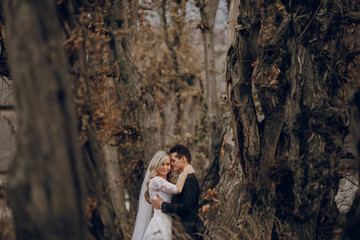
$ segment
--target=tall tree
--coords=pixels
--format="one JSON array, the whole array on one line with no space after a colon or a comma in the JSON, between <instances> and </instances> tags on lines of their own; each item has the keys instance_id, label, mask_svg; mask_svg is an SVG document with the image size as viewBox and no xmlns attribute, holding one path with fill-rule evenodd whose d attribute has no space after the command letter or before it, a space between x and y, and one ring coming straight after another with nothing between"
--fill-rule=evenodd
<instances>
[{"instance_id":1,"label":"tall tree","mask_svg":"<svg viewBox=\"0 0 360 240\"><path fill-rule=\"evenodd\" d=\"M16 96L16 108L18 121L17 140L17 153L12 168L8 187L9 193L9 202L14 214L17 238L22 239L84 239L84 194L80 153L77 140L73 99L68 78L67 64L58 16L54 1L16 1L3 1L11 75L15 82Z\"/></svg>"},{"instance_id":2,"label":"tall tree","mask_svg":"<svg viewBox=\"0 0 360 240\"><path fill-rule=\"evenodd\" d=\"M194 154L195 164L200 166L207 156L207 137L205 121L206 113L203 96L203 84L201 79L202 65L200 50L192 45L194 30L192 27L192 16L189 12L189 3L186 1L172 1L164 0L143 6L140 12L139 31L137 35L136 47L134 51L135 60L141 70L142 76L148 83L148 91L152 92L160 113L160 124L161 144L166 148L175 143L181 142L189 146L192 153ZM159 24L155 19L161 19ZM154 13L157 14L154 20Z\"/></svg>"},{"instance_id":3,"label":"tall tree","mask_svg":"<svg viewBox=\"0 0 360 240\"><path fill-rule=\"evenodd\" d=\"M343 239L348 240L352 239L356 239L359 235L360 231L358 227L360 222L360 191L358 190L356 194L352 205L347 214L346 225L345 223ZM360 90L358 89L354 94L350 100L349 108L350 112L350 120L351 132L354 138L354 143L356 147L358 154L360 154L360 124L359 126L360 120ZM357 164L360 166L360 163Z\"/></svg>"},{"instance_id":4,"label":"tall tree","mask_svg":"<svg viewBox=\"0 0 360 240\"><path fill-rule=\"evenodd\" d=\"M107 231L103 234L110 238L113 234L108 217L112 217L119 229L121 238L128 239L131 232L132 224L131 220L136 207L138 178L142 178L142 167L160 147L156 107L150 91L145 91L147 83L140 75L130 53L129 39L133 37L132 25L136 22L136 18L129 18L128 12L136 11L136 1L79 2L75 1L64 1L59 5L70 6L70 10L64 12L63 16L65 20L64 29L67 35L66 43L73 76L74 92L77 98L79 121L82 130L81 138L90 153L85 155L93 159L86 160L85 164L90 172L89 176L96 176L101 179L101 184L95 183L88 179L91 196L90 200L98 203L99 208L94 212L100 215L99 220ZM130 209L126 209L125 202L130 200ZM95 130L96 139L92 139L95 135L90 133ZM106 192L105 198L98 195ZM130 199L125 199L125 195L130 195ZM94 167L101 170L93 172Z\"/></svg>"},{"instance_id":5,"label":"tall tree","mask_svg":"<svg viewBox=\"0 0 360 240\"><path fill-rule=\"evenodd\" d=\"M142 174L141 168L135 167L133 175L138 175L129 180L129 172L126 172L132 162L136 166L143 166L148 164L153 156L161 147L159 127L159 112L154 98L153 91L149 85L146 78L142 78L141 74L136 65L131 54L131 50L130 43L131 23L134 19L129 20L128 15L129 10L135 11L136 5L132 4L128 5L127 1L111 1L111 10L106 21L107 25L112 32L121 32L118 35L112 34L109 44L111 51L111 55L113 59L112 64L118 77L114 83L118 99L125 108L121 117L122 123L124 127L124 132L127 132L130 137L124 137L118 142L119 146L118 155L119 161L112 164L120 164L123 175L117 185L123 184L122 191L122 196L129 194L130 211L128 214L122 204L122 212L117 212L118 218L122 217L121 223L128 233L132 233L133 222L128 219L134 220L135 214L137 209L136 204L141 182ZM123 214L127 214L128 218L122 218ZM119 200L113 199L113 203Z\"/></svg>"},{"instance_id":6,"label":"tall tree","mask_svg":"<svg viewBox=\"0 0 360 240\"><path fill-rule=\"evenodd\" d=\"M248 1L239 0L231 2L230 19L234 27L229 30L229 43L226 75L228 103L231 111L232 129L227 136L233 134L235 152L225 152L232 149L231 137L224 141L224 157L226 161L220 160L212 169L218 169L218 183L213 184L216 188L208 192L207 201L213 206L204 216L209 219L207 236L211 239L223 234L236 235L241 239L267 239L271 238L318 239L331 238L338 211L335 202L338 183L337 169L338 163L344 153L342 147L344 137L347 131L345 105L346 62L347 50L343 42L344 32L344 13L351 10L351 4L331 0L307 1Z\"/></svg>"},{"instance_id":7,"label":"tall tree","mask_svg":"<svg viewBox=\"0 0 360 240\"><path fill-rule=\"evenodd\" d=\"M79 134L78 138L81 145L82 154L82 161L85 171L84 177L86 184L86 216L88 225L87 228L89 233L96 239L124 239L124 230L120 227L116 228L116 213L119 205L124 205L123 198L119 198L113 205L113 198L114 194L122 194L121 189L114 189L114 184L121 182L119 178L115 181L113 171L119 174L119 165L117 160L117 156L110 155L115 151L108 151L108 145L102 144L102 140L97 133L94 120L94 110L92 106L95 101L100 101L99 97L95 96L91 94L92 76L95 75L94 70L97 66L95 61L93 61L95 53L87 48L95 46L90 41L95 41L99 44L101 38L97 39L92 38L95 33L87 27L90 21L88 14L90 13L94 16L94 9L103 7L103 3L86 3L78 1L64 1L58 2L57 6L65 39L65 46L68 59L68 63L75 102L76 103L77 123ZM115 167L111 168L109 162L116 163Z\"/></svg>"},{"instance_id":8,"label":"tall tree","mask_svg":"<svg viewBox=\"0 0 360 240\"><path fill-rule=\"evenodd\" d=\"M160 139L158 121L158 111L153 97L150 92L146 91L147 84L146 79L142 79L139 71L133 60L129 47L129 40L127 34L120 34L122 35L112 37L111 47L115 63L117 63L117 67L125 88L128 94L124 96L120 91L118 94L128 100L134 100L139 96L139 101L134 103L139 105L138 111L139 117L135 120L139 122L142 138L144 150L144 158L148 161L160 147ZM112 10L108 24L113 31L120 31L118 30L128 31L129 27L127 11L128 11L128 4L124 1L113 1L113 5Z\"/></svg>"},{"instance_id":9,"label":"tall tree","mask_svg":"<svg viewBox=\"0 0 360 240\"><path fill-rule=\"evenodd\" d=\"M218 143L217 139L219 139L217 135L218 126L217 125L218 121L217 104L217 92L215 56L214 35L214 29L216 13L218 8L219 0L197 0L197 4L200 10L201 22L199 25L202 33L204 49L205 70L206 82L206 88L205 95L206 93L207 116L209 136L209 159L212 160L215 155L214 151L218 151L218 147L215 146L219 144Z\"/></svg>"}]
</instances>

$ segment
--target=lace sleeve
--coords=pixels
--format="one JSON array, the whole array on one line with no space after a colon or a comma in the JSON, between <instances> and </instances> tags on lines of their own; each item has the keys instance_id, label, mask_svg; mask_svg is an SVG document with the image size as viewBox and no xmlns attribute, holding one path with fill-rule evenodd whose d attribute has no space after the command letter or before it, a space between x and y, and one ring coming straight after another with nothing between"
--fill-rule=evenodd
<instances>
[{"instance_id":1,"label":"lace sleeve","mask_svg":"<svg viewBox=\"0 0 360 240\"><path fill-rule=\"evenodd\" d=\"M167 193L176 194L177 194L177 189L176 185L171 183L164 179L160 177L155 177L151 180L150 184L153 189L153 190L158 191L162 191Z\"/></svg>"}]
</instances>

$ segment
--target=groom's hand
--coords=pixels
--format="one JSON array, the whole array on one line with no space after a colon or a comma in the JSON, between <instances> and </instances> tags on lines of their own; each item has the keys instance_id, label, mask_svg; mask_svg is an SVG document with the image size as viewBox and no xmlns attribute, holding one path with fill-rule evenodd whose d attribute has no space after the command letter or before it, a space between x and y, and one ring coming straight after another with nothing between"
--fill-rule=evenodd
<instances>
[{"instance_id":1,"label":"groom's hand","mask_svg":"<svg viewBox=\"0 0 360 240\"><path fill-rule=\"evenodd\" d=\"M157 193L157 199L151 199L152 206L156 209L160 209L163 202L163 200Z\"/></svg>"}]
</instances>

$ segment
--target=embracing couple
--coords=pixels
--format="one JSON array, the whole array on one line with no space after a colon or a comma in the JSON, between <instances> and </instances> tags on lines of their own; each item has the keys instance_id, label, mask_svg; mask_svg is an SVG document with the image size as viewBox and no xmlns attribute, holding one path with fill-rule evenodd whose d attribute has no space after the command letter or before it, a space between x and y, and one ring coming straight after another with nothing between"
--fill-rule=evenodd
<instances>
[{"instance_id":1,"label":"embracing couple","mask_svg":"<svg viewBox=\"0 0 360 240\"><path fill-rule=\"evenodd\" d=\"M197 232L197 227L201 221L197 214L200 190L198 181L194 173L194 169L191 165L191 154L187 147L183 145L176 145L170 149L170 153L163 151L159 151L155 154L150 163L145 176L140 193L139 200L139 206L132 238L134 240L170 240L173 233L176 235L188 234L188 239L202 239ZM179 177L176 184L170 183L171 170L180 173ZM151 213L154 207L154 214Z\"/></svg>"}]
</instances>

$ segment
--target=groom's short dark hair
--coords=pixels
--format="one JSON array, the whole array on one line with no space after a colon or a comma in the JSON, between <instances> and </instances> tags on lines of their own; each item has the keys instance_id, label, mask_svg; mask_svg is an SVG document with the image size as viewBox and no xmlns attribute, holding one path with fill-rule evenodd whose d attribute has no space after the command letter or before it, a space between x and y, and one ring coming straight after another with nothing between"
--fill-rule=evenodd
<instances>
[{"instance_id":1,"label":"groom's short dark hair","mask_svg":"<svg viewBox=\"0 0 360 240\"><path fill-rule=\"evenodd\" d=\"M191 163L191 154L189 150L186 146L182 145L177 145L173 146L170 150L170 154L175 153L178 158L180 158L184 156L186 157L188 163Z\"/></svg>"}]
</instances>

